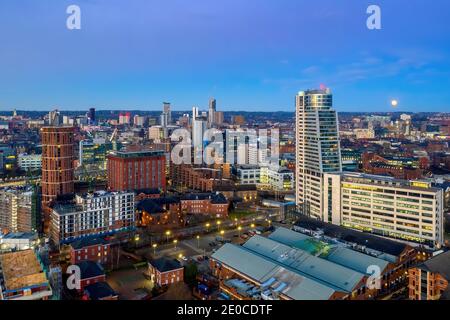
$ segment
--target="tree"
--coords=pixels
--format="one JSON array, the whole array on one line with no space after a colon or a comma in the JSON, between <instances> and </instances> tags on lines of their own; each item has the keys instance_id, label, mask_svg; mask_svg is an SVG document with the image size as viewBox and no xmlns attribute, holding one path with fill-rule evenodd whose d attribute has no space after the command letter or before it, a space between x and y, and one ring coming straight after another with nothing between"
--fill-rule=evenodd
<instances>
[{"instance_id":1,"label":"tree","mask_svg":"<svg viewBox=\"0 0 450 320\"><path fill-rule=\"evenodd\" d=\"M196 277L198 273L198 269L196 264L195 263L191 263L185 266L185 282L190 285L195 285L196 283Z\"/></svg>"}]
</instances>

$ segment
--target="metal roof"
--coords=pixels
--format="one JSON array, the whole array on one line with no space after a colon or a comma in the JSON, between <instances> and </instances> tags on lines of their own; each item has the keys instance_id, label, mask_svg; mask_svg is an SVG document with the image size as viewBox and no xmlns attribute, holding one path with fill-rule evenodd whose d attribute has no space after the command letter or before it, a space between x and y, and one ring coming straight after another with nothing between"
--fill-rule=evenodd
<instances>
[{"instance_id":1,"label":"metal roof","mask_svg":"<svg viewBox=\"0 0 450 320\"><path fill-rule=\"evenodd\" d=\"M389 263L389 261L375 257L341 246L332 246L321 252L315 252L322 258L332 262L346 267L361 273L367 274L367 270L369 266L375 265L379 266L381 270L385 269ZM315 241L320 242L312 237L286 228L278 228L268 237L271 239L283 243L283 244L305 250L305 243ZM325 248L323 247L317 246L320 248Z\"/></svg>"},{"instance_id":2,"label":"metal roof","mask_svg":"<svg viewBox=\"0 0 450 320\"><path fill-rule=\"evenodd\" d=\"M310 279L292 270L283 267L268 259L237 245L230 244L226 244L212 255L213 259L229 267L251 279L257 283L262 284L271 278L275 278L280 281L289 285L281 291L281 293L294 300L328 300L336 291L335 289L312 279Z\"/></svg>"}]
</instances>

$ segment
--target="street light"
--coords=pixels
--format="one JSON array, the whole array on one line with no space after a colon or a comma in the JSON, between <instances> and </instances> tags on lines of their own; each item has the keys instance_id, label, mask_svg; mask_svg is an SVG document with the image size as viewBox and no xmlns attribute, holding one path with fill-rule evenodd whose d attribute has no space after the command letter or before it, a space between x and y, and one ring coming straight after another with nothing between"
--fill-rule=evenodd
<instances>
[{"instance_id":1,"label":"street light","mask_svg":"<svg viewBox=\"0 0 450 320\"><path fill-rule=\"evenodd\" d=\"M168 243L169 241L169 237L171 233L170 229L169 231L168 229L165 234L166 234L167 240Z\"/></svg>"},{"instance_id":2,"label":"street light","mask_svg":"<svg viewBox=\"0 0 450 320\"><path fill-rule=\"evenodd\" d=\"M200 237L198 234L196 237L198 245L198 249L200 245Z\"/></svg>"},{"instance_id":3,"label":"street light","mask_svg":"<svg viewBox=\"0 0 450 320\"><path fill-rule=\"evenodd\" d=\"M241 233L242 227L240 226L238 227L239 235L239 239L241 237Z\"/></svg>"},{"instance_id":4,"label":"street light","mask_svg":"<svg viewBox=\"0 0 450 320\"><path fill-rule=\"evenodd\" d=\"M251 225L251 228L255 228L255 224L253 222Z\"/></svg>"},{"instance_id":5,"label":"street light","mask_svg":"<svg viewBox=\"0 0 450 320\"><path fill-rule=\"evenodd\" d=\"M176 239L174 240L173 241L173 242L175 246L175 251L177 248L177 244L178 240Z\"/></svg>"},{"instance_id":6,"label":"street light","mask_svg":"<svg viewBox=\"0 0 450 320\"><path fill-rule=\"evenodd\" d=\"M154 256L155 254L156 256L156 251L157 245L156 243L152 245L153 249Z\"/></svg>"},{"instance_id":7,"label":"street light","mask_svg":"<svg viewBox=\"0 0 450 320\"><path fill-rule=\"evenodd\" d=\"M207 229L207 232L209 232L210 223L206 223L206 225L205 225Z\"/></svg>"}]
</instances>

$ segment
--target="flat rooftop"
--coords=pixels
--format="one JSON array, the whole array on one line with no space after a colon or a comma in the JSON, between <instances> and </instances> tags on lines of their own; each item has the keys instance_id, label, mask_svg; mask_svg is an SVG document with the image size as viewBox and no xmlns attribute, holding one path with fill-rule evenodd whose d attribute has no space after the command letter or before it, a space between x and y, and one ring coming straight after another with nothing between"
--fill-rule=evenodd
<instances>
[{"instance_id":1,"label":"flat rooftop","mask_svg":"<svg viewBox=\"0 0 450 320\"><path fill-rule=\"evenodd\" d=\"M440 188L432 187L430 183L425 181L414 181L398 179L387 176L374 175L356 172L344 172L340 173L334 173L341 176L343 182L360 183L365 184L363 183L371 184L376 186L391 187L397 187L412 190L426 192L436 192L440 190Z\"/></svg>"},{"instance_id":2,"label":"flat rooftop","mask_svg":"<svg viewBox=\"0 0 450 320\"><path fill-rule=\"evenodd\" d=\"M0 255L0 263L2 267L5 286L6 290L16 290L46 283L49 283L33 250L26 250L17 252L7 253Z\"/></svg>"}]
</instances>

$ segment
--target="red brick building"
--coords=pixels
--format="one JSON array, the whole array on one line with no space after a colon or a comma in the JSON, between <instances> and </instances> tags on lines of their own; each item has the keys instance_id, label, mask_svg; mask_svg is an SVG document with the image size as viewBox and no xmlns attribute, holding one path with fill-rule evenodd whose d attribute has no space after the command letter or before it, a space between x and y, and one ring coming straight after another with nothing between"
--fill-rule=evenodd
<instances>
[{"instance_id":1,"label":"red brick building","mask_svg":"<svg viewBox=\"0 0 450 320\"><path fill-rule=\"evenodd\" d=\"M436 256L422 263L415 267L408 270L409 282L409 300L439 300L444 293L448 296L450 276L450 251L447 251Z\"/></svg>"},{"instance_id":2,"label":"red brick building","mask_svg":"<svg viewBox=\"0 0 450 320\"><path fill-rule=\"evenodd\" d=\"M42 155L42 177L41 181L42 191L42 207L44 215L44 231L48 233L51 209L50 208L51 203L60 195L70 194L74 193L74 127L45 127L41 129Z\"/></svg>"},{"instance_id":3,"label":"red brick building","mask_svg":"<svg viewBox=\"0 0 450 320\"><path fill-rule=\"evenodd\" d=\"M177 260L173 260L163 257L164 258L156 259L149 263L149 273L153 281L159 286L164 286L184 281L184 268Z\"/></svg>"},{"instance_id":4,"label":"red brick building","mask_svg":"<svg viewBox=\"0 0 450 320\"><path fill-rule=\"evenodd\" d=\"M212 194L188 194L184 196L181 200L181 211L185 213L194 214L199 214L213 216L219 218L224 218L228 216L229 203L226 199L224 195L220 193Z\"/></svg>"},{"instance_id":5,"label":"red brick building","mask_svg":"<svg viewBox=\"0 0 450 320\"><path fill-rule=\"evenodd\" d=\"M77 264L83 261L94 261L99 263L103 265L106 265L111 262L111 244L102 238L83 238L83 239L70 243L70 260L71 264Z\"/></svg>"},{"instance_id":6,"label":"red brick building","mask_svg":"<svg viewBox=\"0 0 450 320\"><path fill-rule=\"evenodd\" d=\"M374 153L367 152L362 155L363 170L365 173L377 175L388 175L399 179L414 180L419 179L423 177L423 171L420 167L420 160L415 160L412 162L417 162L417 165L407 164L409 160L400 158L390 157L392 158L383 157Z\"/></svg>"},{"instance_id":7,"label":"red brick building","mask_svg":"<svg viewBox=\"0 0 450 320\"><path fill-rule=\"evenodd\" d=\"M161 151L150 151L126 152L118 151L108 156L108 163L107 167L108 175L108 188L113 191L124 191L140 189L148 189L157 188L166 191L166 176L165 171L166 161L164 153Z\"/></svg>"},{"instance_id":8,"label":"red brick building","mask_svg":"<svg viewBox=\"0 0 450 320\"><path fill-rule=\"evenodd\" d=\"M86 287L95 283L101 282L105 282L106 280L105 272L104 271L100 264L92 261L83 261L77 264L80 269L81 274L80 275L80 287L79 291L83 292Z\"/></svg>"},{"instance_id":9,"label":"red brick building","mask_svg":"<svg viewBox=\"0 0 450 320\"><path fill-rule=\"evenodd\" d=\"M176 165L172 164L170 171L171 172L172 186L198 190L204 192L210 192L214 191L216 187L224 185L232 185L233 183L231 180L225 179L230 175L228 166L224 166L213 168L196 168L190 165Z\"/></svg>"}]
</instances>

